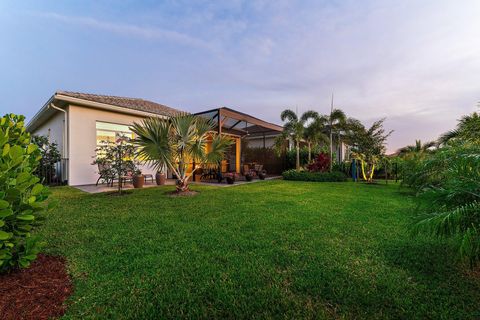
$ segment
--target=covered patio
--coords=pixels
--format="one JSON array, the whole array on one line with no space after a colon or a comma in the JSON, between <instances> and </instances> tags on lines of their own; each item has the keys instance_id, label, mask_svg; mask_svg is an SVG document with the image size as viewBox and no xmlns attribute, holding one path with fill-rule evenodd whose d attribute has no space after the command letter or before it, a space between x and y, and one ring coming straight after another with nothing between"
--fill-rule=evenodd
<instances>
[{"instance_id":1,"label":"covered patio","mask_svg":"<svg viewBox=\"0 0 480 320\"><path fill-rule=\"evenodd\" d=\"M250 172L258 175L259 172L264 171L262 163L246 163L242 154L242 142L249 137L264 137L280 134L283 129L281 126L271 123L265 121L244 113L225 107L220 107L195 114L198 116L204 117L216 124L215 129L219 134L227 135L233 139L234 143L226 154L218 171L223 175L235 175L236 180L244 180L245 173ZM215 173L211 170L202 176L201 181L212 180L216 179Z\"/></svg>"}]
</instances>

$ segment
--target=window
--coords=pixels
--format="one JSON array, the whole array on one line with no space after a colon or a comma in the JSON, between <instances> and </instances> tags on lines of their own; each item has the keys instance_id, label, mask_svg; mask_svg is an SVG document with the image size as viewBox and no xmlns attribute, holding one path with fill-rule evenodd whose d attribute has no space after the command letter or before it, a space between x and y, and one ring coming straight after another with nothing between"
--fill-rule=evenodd
<instances>
[{"instance_id":1,"label":"window","mask_svg":"<svg viewBox=\"0 0 480 320\"><path fill-rule=\"evenodd\" d=\"M128 125L116 124L96 121L96 141L97 145L102 144L102 141L115 142L119 138L123 136L130 138L134 138L133 134L130 130Z\"/></svg>"}]
</instances>

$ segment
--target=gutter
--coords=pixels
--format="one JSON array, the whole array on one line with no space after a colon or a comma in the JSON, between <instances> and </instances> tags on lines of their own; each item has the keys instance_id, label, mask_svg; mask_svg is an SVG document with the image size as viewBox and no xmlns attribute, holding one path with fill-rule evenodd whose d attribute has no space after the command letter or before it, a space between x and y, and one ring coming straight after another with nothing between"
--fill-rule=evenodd
<instances>
[{"instance_id":1,"label":"gutter","mask_svg":"<svg viewBox=\"0 0 480 320\"><path fill-rule=\"evenodd\" d=\"M55 106L53 102L51 102L50 104L49 102L47 109L52 108L58 111L63 112L64 116L64 118L62 130L62 150L61 163L63 164L66 159L68 159L68 148L69 143L68 138L68 113L67 111L56 106ZM62 176L62 182L67 181L68 181L69 173L69 165L68 160L67 160L65 164L65 168L62 168L61 174Z\"/></svg>"}]
</instances>

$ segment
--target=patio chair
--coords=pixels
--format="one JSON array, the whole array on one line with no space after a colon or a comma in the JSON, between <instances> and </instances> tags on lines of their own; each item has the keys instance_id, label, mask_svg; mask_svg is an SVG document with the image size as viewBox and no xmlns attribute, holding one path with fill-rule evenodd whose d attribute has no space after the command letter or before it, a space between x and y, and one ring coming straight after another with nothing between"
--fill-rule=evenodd
<instances>
[{"instance_id":1,"label":"patio chair","mask_svg":"<svg viewBox=\"0 0 480 320\"><path fill-rule=\"evenodd\" d=\"M108 187L110 184L113 185L113 180L114 178L112 169L110 164L100 164L99 162L98 167L98 171L99 177L96 182L96 186L98 186L98 184L100 181L101 180L105 181L107 184Z\"/></svg>"}]
</instances>

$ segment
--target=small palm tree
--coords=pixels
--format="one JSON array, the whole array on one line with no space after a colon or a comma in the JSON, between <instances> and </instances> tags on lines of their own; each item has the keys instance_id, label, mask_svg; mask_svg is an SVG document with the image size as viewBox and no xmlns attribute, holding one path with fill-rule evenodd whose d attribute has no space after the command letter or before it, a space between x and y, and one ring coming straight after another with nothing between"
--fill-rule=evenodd
<instances>
[{"instance_id":1,"label":"small palm tree","mask_svg":"<svg viewBox=\"0 0 480 320\"><path fill-rule=\"evenodd\" d=\"M210 121L204 118L186 114L180 114L168 120L157 118L148 118L139 123L134 123L131 129L136 135L135 143L138 147L138 155L151 165L157 169L166 166L177 176L177 192L183 192L188 191L188 181L198 167L214 166L218 166L223 158L226 151L232 143L231 139L225 136L214 133L214 124ZM195 162L198 166L188 173L187 170L189 162ZM211 145L207 153L207 145Z\"/></svg>"},{"instance_id":2,"label":"small palm tree","mask_svg":"<svg viewBox=\"0 0 480 320\"><path fill-rule=\"evenodd\" d=\"M322 115L323 116L316 116L312 122L306 127L304 131L304 135L303 140L307 143L308 153L308 162L311 163L312 154L311 149L312 151L312 146L317 145L321 142L327 143L329 140L327 136L324 132L326 131L326 125L328 121L327 117Z\"/></svg>"},{"instance_id":3,"label":"small palm tree","mask_svg":"<svg viewBox=\"0 0 480 320\"><path fill-rule=\"evenodd\" d=\"M445 144L452 140L460 140L479 143L480 141L480 113L474 112L473 113L462 117L459 121L455 130L449 131L445 133L439 138L438 142L441 146Z\"/></svg>"},{"instance_id":4,"label":"small palm tree","mask_svg":"<svg viewBox=\"0 0 480 320\"><path fill-rule=\"evenodd\" d=\"M283 133L275 144L280 144L281 140L286 141L284 140L288 138L293 140L295 144L296 152L296 170L299 171L300 169L300 142L304 137L305 129L305 125L309 120L313 120L319 117L318 113L314 111L307 111L299 118L295 112L289 109L285 109L281 114L281 120L286 122L283 127Z\"/></svg>"},{"instance_id":5,"label":"small palm tree","mask_svg":"<svg viewBox=\"0 0 480 320\"><path fill-rule=\"evenodd\" d=\"M409 145L402 148L398 150L398 155L401 156L405 156L411 154L415 154L419 155L421 154L425 154L429 152L436 146L436 142L432 141L424 143L421 142L421 140L416 140L415 145Z\"/></svg>"},{"instance_id":6,"label":"small palm tree","mask_svg":"<svg viewBox=\"0 0 480 320\"><path fill-rule=\"evenodd\" d=\"M329 135L330 151L330 171L332 171L333 165L333 136L335 132L339 136L339 132L344 128L347 121L347 117L345 113L340 109L333 109L333 105L330 115L328 115L326 119L328 124L327 127Z\"/></svg>"}]
</instances>

